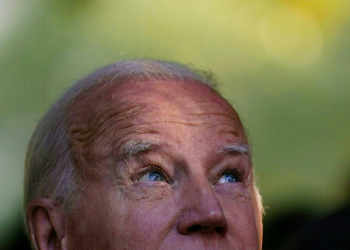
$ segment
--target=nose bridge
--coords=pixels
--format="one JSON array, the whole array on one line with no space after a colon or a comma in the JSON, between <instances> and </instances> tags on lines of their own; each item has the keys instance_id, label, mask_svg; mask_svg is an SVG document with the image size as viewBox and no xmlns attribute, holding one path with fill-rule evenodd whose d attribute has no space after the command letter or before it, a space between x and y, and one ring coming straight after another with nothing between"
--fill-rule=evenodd
<instances>
[{"instance_id":1,"label":"nose bridge","mask_svg":"<svg viewBox=\"0 0 350 250\"><path fill-rule=\"evenodd\" d=\"M218 210L216 209L222 210L220 203L216 195L210 182L203 176L197 176L200 174L194 174L197 175L191 178L189 186L185 194L190 197L187 197L190 201L188 205L193 208L196 212L201 213L209 212L213 210Z\"/></svg>"},{"instance_id":2,"label":"nose bridge","mask_svg":"<svg viewBox=\"0 0 350 250\"><path fill-rule=\"evenodd\" d=\"M183 201L182 212L178 222L178 231L183 234L203 232L208 233L217 233L224 237L227 231L227 223L222 206L210 182L205 177L199 173L194 173L194 175L189 177L186 186L182 189L181 200Z\"/></svg>"}]
</instances>

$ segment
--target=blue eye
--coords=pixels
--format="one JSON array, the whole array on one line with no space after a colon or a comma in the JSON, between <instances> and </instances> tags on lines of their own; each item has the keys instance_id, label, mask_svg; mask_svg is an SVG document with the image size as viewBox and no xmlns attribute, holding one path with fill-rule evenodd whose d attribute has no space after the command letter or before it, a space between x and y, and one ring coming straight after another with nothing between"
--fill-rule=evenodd
<instances>
[{"instance_id":1,"label":"blue eye","mask_svg":"<svg viewBox=\"0 0 350 250\"><path fill-rule=\"evenodd\" d=\"M223 174L220 178L217 183L221 184L224 183L231 183L240 182L238 175L233 173L227 173Z\"/></svg>"},{"instance_id":2,"label":"blue eye","mask_svg":"<svg viewBox=\"0 0 350 250\"><path fill-rule=\"evenodd\" d=\"M150 172L149 172L142 176L139 180L144 181L165 181L165 180L162 174L158 171L152 171Z\"/></svg>"}]
</instances>

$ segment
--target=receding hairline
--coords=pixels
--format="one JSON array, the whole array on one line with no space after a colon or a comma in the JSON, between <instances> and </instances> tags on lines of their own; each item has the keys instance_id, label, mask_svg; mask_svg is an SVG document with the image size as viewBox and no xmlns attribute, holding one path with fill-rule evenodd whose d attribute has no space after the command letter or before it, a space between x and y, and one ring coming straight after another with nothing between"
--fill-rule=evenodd
<instances>
[{"instance_id":1,"label":"receding hairline","mask_svg":"<svg viewBox=\"0 0 350 250\"><path fill-rule=\"evenodd\" d=\"M111 64L98 69L78 81L71 89L73 89L75 86L79 88L81 92L105 85L119 83L137 81L171 80L177 81L190 82L195 81L208 86L217 92L219 84L215 76L211 71L199 70L189 66L176 62L156 60L132 60L130 61L123 61ZM77 93L78 97L81 93Z\"/></svg>"},{"instance_id":2,"label":"receding hairline","mask_svg":"<svg viewBox=\"0 0 350 250\"><path fill-rule=\"evenodd\" d=\"M64 112L69 117L68 110L73 108L78 103L85 100L95 92L103 91L107 87L112 86L116 86L116 88L125 84L140 83L148 83L160 81L180 82L191 83L196 83L206 87L210 90L214 92L231 106L227 101L219 92L219 83L213 73L207 70L199 70L191 65L190 66L175 62L158 60L128 60L107 65L96 70L90 74L82 78L66 91L58 101L66 96L67 103L63 104ZM74 95L69 95L69 92L74 92Z\"/></svg>"}]
</instances>

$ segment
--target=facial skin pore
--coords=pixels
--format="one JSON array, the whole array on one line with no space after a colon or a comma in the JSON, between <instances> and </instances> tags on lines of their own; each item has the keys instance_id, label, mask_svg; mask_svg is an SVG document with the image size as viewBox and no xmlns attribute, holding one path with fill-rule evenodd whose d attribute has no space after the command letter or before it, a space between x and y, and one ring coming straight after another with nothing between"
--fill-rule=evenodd
<instances>
[{"instance_id":1,"label":"facial skin pore","mask_svg":"<svg viewBox=\"0 0 350 250\"><path fill-rule=\"evenodd\" d=\"M71 128L73 152L84 181L83 191L75 210L65 216L65 230L61 240L61 249L103 249L107 250L128 249L238 249L250 250L261 249L262 239L262 230L261 217L253 186L253 175L247 140L237 114L231 106L213 90L203 84L192 82L151 81L153 82L128 82L92 90L82 99L76 101L70 118L74 121Z\"/></svg>"}]
</instances>

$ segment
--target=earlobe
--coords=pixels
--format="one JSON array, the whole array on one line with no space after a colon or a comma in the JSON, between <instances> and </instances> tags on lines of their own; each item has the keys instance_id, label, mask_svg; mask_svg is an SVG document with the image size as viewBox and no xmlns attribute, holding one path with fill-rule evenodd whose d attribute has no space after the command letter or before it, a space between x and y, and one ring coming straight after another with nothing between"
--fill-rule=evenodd
<instances>
[{"instance_id":1,"label":"earlobe","mask_svg":"<svg viewBox=\"0 0 350 250\"><path fill-rule=\"evenodd\" d=\"M65 235L65 215L60 207L54 202L50 199L46 198L40 198L33 201L29 206L27 212L27 219L29 230L30 235L33 245L36 250L53 250L62 249L62 242Z\"/></svg>"}]
</instances>

